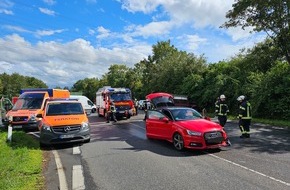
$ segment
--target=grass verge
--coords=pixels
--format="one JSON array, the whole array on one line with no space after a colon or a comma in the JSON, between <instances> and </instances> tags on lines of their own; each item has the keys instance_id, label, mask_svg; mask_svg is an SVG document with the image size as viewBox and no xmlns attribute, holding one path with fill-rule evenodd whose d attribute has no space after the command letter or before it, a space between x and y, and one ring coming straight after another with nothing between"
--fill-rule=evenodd
<instances>
[{"instance_id":1,"label":"grass verge","mask_svg":"<svg viewBox=\"0 0 290 190\"><path fill-rule=\"evenodd\" d=\"M39 144L34 138L26 134L22 131L13 131L12 139L11 143L7 141L7 131L0 130L0 189L11 190L39 190L44 189L44 179L42 173L42 165L43 155L40 149Z\"/></svg>"}]
</instances>

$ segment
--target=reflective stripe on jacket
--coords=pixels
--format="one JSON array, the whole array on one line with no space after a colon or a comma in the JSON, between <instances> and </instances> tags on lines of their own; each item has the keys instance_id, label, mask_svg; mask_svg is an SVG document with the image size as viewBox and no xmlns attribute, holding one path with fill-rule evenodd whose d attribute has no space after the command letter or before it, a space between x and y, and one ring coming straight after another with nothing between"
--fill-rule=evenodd
<instances>
[{"instance_id":1,"label":"reflective stripe on jacket","mask_svg":"<svg viewBox=\"0 0 290 190\"><path fill-rule=\"evenodd\" d=\"M215 107L215 111L217 115L222 116L226 116L229 111L229 109L226 103L222 101L220 101L216 103Z\"/></svg>"},{"instance_id":2,"label":"reflective stripe on jacket","mask_svg":"<svg viewBox=\"0 0 290 190\"><path fill-rule=\"evenodd\" d=\"M252 119L251 106L251 104L247 101L243 101L239 107L239 113L238 117L242 119Z\"/></svg>"}]
</instances>

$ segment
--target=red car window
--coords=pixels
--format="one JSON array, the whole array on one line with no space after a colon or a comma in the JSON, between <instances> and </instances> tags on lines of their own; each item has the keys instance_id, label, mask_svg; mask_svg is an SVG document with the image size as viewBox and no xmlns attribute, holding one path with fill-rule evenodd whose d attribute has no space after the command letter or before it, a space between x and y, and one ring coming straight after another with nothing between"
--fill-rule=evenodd
<instances>
[{"instance_id":1,"label":"red car window","mask_svg":"<svg viewBox=\"0 0 290 190\"><path fill-rule=\"evenodd\" d=\"M157 111L153 110L149 110L148 113L148 119L160 120L161 119L165 117L163 114Z\"/></svg>"}]
</instances>

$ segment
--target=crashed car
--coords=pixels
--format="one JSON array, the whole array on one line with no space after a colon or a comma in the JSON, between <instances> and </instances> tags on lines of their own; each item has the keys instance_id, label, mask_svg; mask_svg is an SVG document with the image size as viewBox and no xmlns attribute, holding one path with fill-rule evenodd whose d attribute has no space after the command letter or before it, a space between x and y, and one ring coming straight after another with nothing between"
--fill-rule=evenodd
<instances>
[{"instance_id":1,"label":"crashed car","mask_svg":"<svg viewBox=\"0 0 290 190\"><path fill-rule=\"evenodd\" d=\"M185 107L163 107L152 110L148 110L147 114L146 125L146 135L148 139L157 139L166 140L173 143L174 147L178 150L189 149L216 149L230 145L227 135L222 126L216 123L204 118L200 113L195 110L191 108Z\"/></svg>"}]
</instances>

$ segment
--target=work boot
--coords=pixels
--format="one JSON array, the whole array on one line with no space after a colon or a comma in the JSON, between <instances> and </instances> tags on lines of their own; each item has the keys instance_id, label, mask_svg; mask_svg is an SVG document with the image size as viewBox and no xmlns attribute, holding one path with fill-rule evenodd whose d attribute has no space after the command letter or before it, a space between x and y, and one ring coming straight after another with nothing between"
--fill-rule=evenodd
<instances>
[{"instance_id":1,"label":"work boot","mask_svg":"<svg viewBox=\"0 0 290 190\"><path fill-rule=\"evenodd\" d=\"M246 138L245 134L243 134L239 137L242 138Z\"/></svg>"},{"instance_id":2,"label":"work boot","mask_svg":"<svg viewBox=\"0 0 290 190\"><path fill-rule=\"evenodd\" d=\"M250 134L245 134L246 139L247 138L250 138Z\"/></svg>"}]
</instances>

